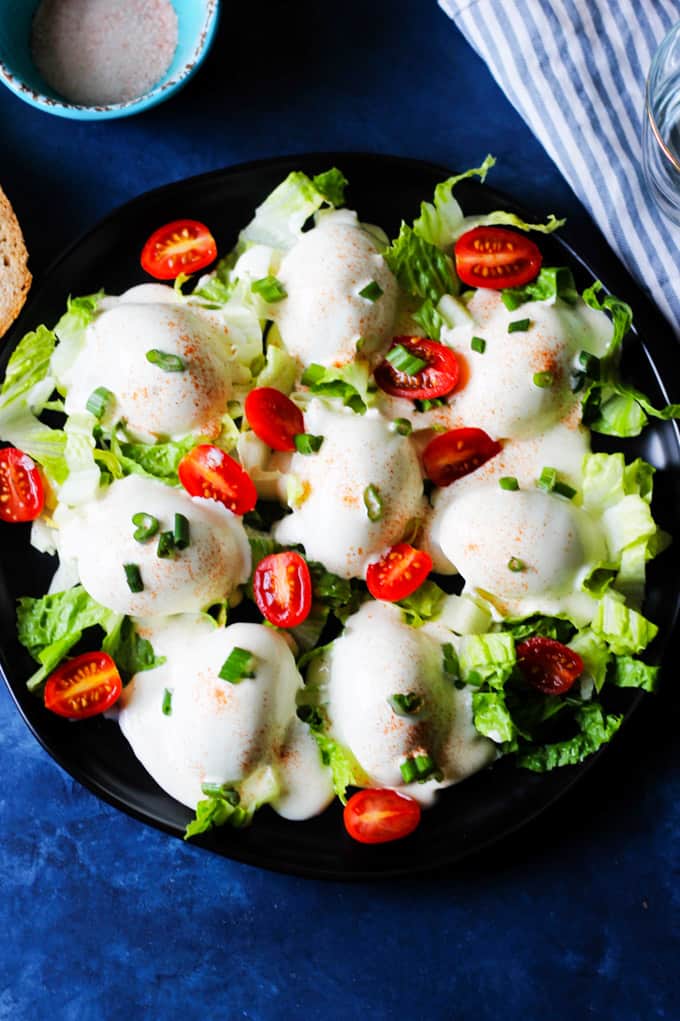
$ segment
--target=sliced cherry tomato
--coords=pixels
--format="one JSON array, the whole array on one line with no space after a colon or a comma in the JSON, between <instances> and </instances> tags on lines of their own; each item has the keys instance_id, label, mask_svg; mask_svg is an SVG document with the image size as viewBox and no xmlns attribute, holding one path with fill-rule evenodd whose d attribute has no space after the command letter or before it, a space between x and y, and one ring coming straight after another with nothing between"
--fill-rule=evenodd
<instances>
[{"instance_id":1,"label":"sliced cherry tomato","mask_svg":"<svg viewBox=\"0 0 680 1021\"><path fill-rule=\"evenodd\" d=\"M542 264L542 255L536 244L527 237L514 231L499 227L481 226L464 233L457 241L454 249L456 269L459 277L467 286L495 289L522 286L536 277Z\"/></svg>"},{"instance_id":2,"label":"sliced cherry tomato","mask_svg":"<svg viewBox=\"0 0 680 1021\"><path fill-rule=\"evenodd\" d=\"M208 498L222 503L235 514L242 515L253 509L257 501L257 492L255 486L247 472L232 458L221 449L211 444L203 444L195 447L184 456L178 465L178 474L181 483L190 495Z\"/></svg>"},{"instance_id":3,"label":"sliced cherry tomato","mask_svg":"<svg viewBox=\"0 0 680 1021\"><path fill-rule=\"evenodd\" d=\"M530 685L547 695L558 695L567 692L582 673L584 668L583 660L577 653L558 641L544 636L533 636L518 644L516 650L518 666Z\"/></svg>"},{"instance_id":4,"label":"sliced cherry tomato","mask_svg":"<svg viewBox=\"0 0 680 1021\"><path fill-rule=\"evenodd\" d=\"M34 461L26 454L16 448L8 447L0 450L0 519L9 522L25 522L34 520L41 513L44 503L44 489L39 471Z\"/></svg>"},{"instance_id":5,"label":"sliced cherry tomato","mask_svg":"<svg viewBox=\"0 0 680 1021\"><path fill-rule=\"evenodd\" d=\"M405 348L413 356L427 362L426 366L411 375L399 370L386 358L376 367L374 375L376 384L384 391L393 396L411 399L430 399L447 395L453 391L459 381L460 369L456 355L452 349L440 343L420 337L400 336L393 339L390 350L398 346Z\"/></svg>"},{"instance_id":6,"label":"sliced cherry tomato","mask_svg":"<svg viewBox=\"0 0 680 1021\"><path fill-rule=\"evenodd\" d=\"M309 614L312 601L312 583L308 565L301 555L293 551L286 551L268 555L259 562L255 571L253 581L254 599L260 611L269 622L280 627L295 627L303 622Z\"/></svg>"},{"instance_id":7,"label":"sliced cherry tomato","mask_svg":"<svg viewBox=\"0 0 680 1021\"><path fill-rule=\"evenodd\" d=\"M152 233L144 245L141 255L141 265L144 270L156 279L167 280L174 279L181 273L193 273L209 265L217 257L217 249L215 241L208 227L199 221L188 219L181 219L166 224Z\"/></svg>"},{"instance_id":8,"label":"sliced cherry tomato","mask_svg":"<svg viewBox=\"0 0 680 1021\"><path fill-rule=\"evenodd\" d=\"M423 462L426 475L439 487L444 487L467 474L472 472L501 451L501 444L491 438L482 429L465 427L448 431L437 436L423 450Z\"/></svg>"},{"instance_id":9,"label":"sliced cherry tomato","mask_svg":"<svg viewBox=\"0 0 680 1021\"><path fill-rule=\"evenodd\" d=\"M343 815L345 827L351 837L361 843L370 844L383 843L404 838L413 832L420 822L421 810L419 803L414 799L391 789L364 789L354 794L346 804Z\"/></svg>"},{"instance_id":10,"label":"sliced cherry tomato","mask_svg":"<svg viewBox=\"0 0 680 1021\"><path fill-rule=\"evenodd\" d=\"M292 451L296 450L294 436L304 433L304 420L301 410L283 392L271 387L258 387L248 394L245 401L245 415L254 433L273 450L282 451Z\"/></svg>"},{"instance_id":11,"label":"sliced cherry tomato","mask_svg":"<svg viewBox=\"0 0 680 1021\"><path fill-rule=\"evenodd\" d=\"M377 599L394 602L405 598L414 592L425 580L432 569L433 563L429 554L405 543L399 543L391 548L379 561L369 565L366 572L366 582L369 592Z\"/></svg>"},{"instance_id":12,"label":"sliced cherry tomato","mask_svg":"<svg viewBox=\"0 0 680 1021\"><path fill-rule=\"evenodd\" d=\"M47 680L44 692L44 703L47 708L58 715L72 719L82 719L99 714L110 708L118 699L122 691L122 681L117 668L112 658L103 651L85 653L65 662Z\"/></svg>"}]
</instances>

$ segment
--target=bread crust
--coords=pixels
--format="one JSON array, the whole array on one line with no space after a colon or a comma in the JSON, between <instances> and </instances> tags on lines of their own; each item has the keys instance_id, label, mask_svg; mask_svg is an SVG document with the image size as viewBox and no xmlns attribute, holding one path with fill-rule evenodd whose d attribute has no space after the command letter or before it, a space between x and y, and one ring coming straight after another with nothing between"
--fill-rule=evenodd
<instances>
[{"instance_id":1,"label":"bread crust","mask_svg":"<svg viewBox=\"0 0 680 1021\"><path fill-rule=\"evenodd\" d=\"M32 278L27 266L28 256L22 232L9 199L0 186L0 338L4 335L23 307L31 284Z\"/></svg>"}]
</instances>

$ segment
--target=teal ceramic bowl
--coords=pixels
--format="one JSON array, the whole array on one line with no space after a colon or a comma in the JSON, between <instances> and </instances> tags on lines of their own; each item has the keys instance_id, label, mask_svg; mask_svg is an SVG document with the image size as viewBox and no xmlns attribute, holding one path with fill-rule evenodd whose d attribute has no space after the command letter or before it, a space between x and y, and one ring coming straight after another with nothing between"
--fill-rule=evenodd
<instances>
[{"instance_id":1,"label":"teal ceramic bowl","mask_svg":"<svg viewBox=\"0 0 680 1021\"><path fill-rule=\"evenodd\" d=\"M171 0L178 19L178 42L172 62L166 74L149 92L134 100L108 105L86 106L70 103L53 90L42 78L32 60L30 43L32 19L40 0L0 0L0 81L22 100L46 113L78 120L106 120L134 115L163 102L184 86L200 65L207 53L214 37L218 16L219 0Z\"/></svg>"}]
</instances>

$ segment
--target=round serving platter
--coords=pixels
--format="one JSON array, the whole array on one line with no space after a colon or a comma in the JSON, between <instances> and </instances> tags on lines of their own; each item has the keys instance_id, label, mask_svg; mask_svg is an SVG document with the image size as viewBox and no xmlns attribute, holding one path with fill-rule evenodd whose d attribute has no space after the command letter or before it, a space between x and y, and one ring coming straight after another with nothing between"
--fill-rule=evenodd
<instances>
[{"instance_id":1,"label":"round serving platter","mask_svg":"<svg viewBox=\"0 0 680 1021\"><path fill-rule=\"evenodd\" d=\"M148 192L116 210L70 247L35 285L25 309L5 341L0 359L0 374L21 335L41 323L54 324L64 309L67 296L104 290L113 294L146 280L137 257L146 238L159 224L185 216L208 223L222 253L230 250L255 207L293 169L315 174L337 165L348 179L347 204L364 220L378 224L395 237L401 220L410 221L418 215L420 202L431 197L436 184L454 172L447 168L406 158L366 154L332 153L291 156L240 165L185 180ZM318 878L353 879L388 877L424 871L453 863L510 833L548 807L584 775L599 755L581 765L542 774L529 773L504 760L441 794L437 805L425 813L419 830L405 841L371 847L356 844L345 834L338 802L317 818L303 823L286 822L266 807L257 813L252 827L237 832L227 827L196 838L193 843L231 859L261 867ZM181 837L191 812L165 794L138 763L115 723L99 717L73 725L44 710L40 701L26 691L25 682L36 666L15 638L15 602L20 595L44 595L54 568L54 559L37 553L29 544L29 527L0 524L0 661L7 685L28 726L50 755L74 778L114 806L171 835ZM633 305L637 328L626 347L622 374L658 402L680 399L675 345L667 324L594 232L584 252L573 248L558 236L540 238L546 264L569 264L581 289L598 277L608 289ZM600 449L622 449L628 459L641 455L657 467L654 513L661 526L673 531L674 508L680 505L680 434L675 422L653 422L639 439L595 444ZM680 571L673 547L650 567L646 611L661 630L649 654L654 662L668 661L680 604ZM532 220L532 214L516 201L483 184L463 180L455 193L467 215L506 208ZM643 696L637 692L615 692L617 709L630 717Z\"/></svg>"}]
</instances>

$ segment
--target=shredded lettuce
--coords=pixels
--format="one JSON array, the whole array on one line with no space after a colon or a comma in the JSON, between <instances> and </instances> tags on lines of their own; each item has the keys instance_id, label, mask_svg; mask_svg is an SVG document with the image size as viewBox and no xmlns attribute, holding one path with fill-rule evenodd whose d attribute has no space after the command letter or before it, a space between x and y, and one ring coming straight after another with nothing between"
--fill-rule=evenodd
<instances>
[{"instance_id":1,"label":"shredded lettuce","mask_svg":"<svg viewBox=\"0 0 680 1021\"><path fill-rule=\"evenodd\" d=\"M584 665L584 672L581 678L581 689L583 691L584 682L591 681L596 692L600 692L607 678L607 670L612 657L612 653L604 641L589 628L579 631L569 642L568 646L582 658Z\"/></svg>"},{"instance_id":2,"label":"shredded lettuce","mask_svg":"<svg viewBox=\"0 0 680 1021\"><path fill-rule=\"evenodd\" d=\"M343 404L358 414L364 414L370 402L368 387L370 373L369 364L360 360L338 368L332 367L328 368L314 363L307 367L301 379L302 384L309 387L311 394L325 397L337 397L342 399Z\"/></svg>"},{"instance_id":3,"label":"shredded lettuce","mask_svg":"<svg viewBox=\"0 0 680 1021\"><path fill-rule=\"evenodd\" d=\"M614 659L614 669L609 673L608 680L616 686L626 688L639 688L651 692L656 691L659 667L647 664L637 659L627 656L619 656Z\"/></svg>"},{"instance_id":4,"label":"shredded lettuce","mask_svg":"<svg viewBox=\"0 0 680 1021\"><path fill-rule=\"evenodd\" d=\"M422 202L420 218L414 221L413 228L416 234L427 242L440 248L450 245L457 237L464 219L462 209L453 195L453 188L462 180L477 176L483 182L488 172L495 164L496 159L488 154L481 166L451 177L436 186L432 203Z\"/></svg>"},{"instance_id":5,"label":"shredded lettuce","mask_svg":"<svg viewBox=\"0 0 680 1021\"><path fill-rule=\"evenodd\" d=\"M428 300L435 306L444 294L458 294L459 286L451 258L442 251L434 244L426 240L403 222L398 237L383 253L385 260L397 279L400 286L406 293Z\"/></svg>"},{"instance_id":6,"label":"shredded lettuce","mask_svg":"<svg viewBox=\"0 0 680 1021\"><path fill-rule=\"evenodd\" d=\"M431 620L437 619L447 597L443 589L429 578L409 596L401 600L397 604L402 611L403 617L406 623L416 628Z\"/></svg>"},{"instance_id":7,"label":"shredded lettuce","mask_svg":"<svg viewBox=\"0 0 680 1021\"><path fill-rule=\"evenodd\" d=\"M258 386L274 387L287 395L293 390L297 373L297 363L291 354L276 346L268 345L264 364L257 376L256 382Z\"/></svg>"},{"instance_id":8,"label":"shredded lettuce","mask_svg":"<svg viewBox=\"0 0 680 1021\"><path fill-rule=\"evenodd\" d=\"M659 628L637 611L626 606L624 602L607 592L600 601L591 624L592 631L604 639L614 653L625 655L642 651L655 638Z\"/></svg>"},{"instance_id":9,"label":"shredded lettuce","mask_svg":"<svg viewBox=\"0 0 680 1021\"><path fill-rule=\"evenodd\" d=\"M632 326L633 316L631 307L626 303L612 295L608 293L601 301L599 295L604 286L598 279L588 288L583 291L582 297L584 302L590 307L596 310L610 312L613 325L613 334L605 356L610 359L617 354L621 347L624 338Z\"/></svg>"},{"instance_id":10,"label":"shredded lettuce","mask_svg":"<svg viewBox=\"0 0 680 1021\"><path fill-rule=\"evenodd\" d=\"M184 456L199 443L204 442L200 437L190 435L179 440L150 445L132 442L122 442L112 435L111 440L111 452L117 460L124 474L137 474L157 479L171 485L179 485L177 473L179 463Z\"/></svg>"},{"instance_id":11,"label":"shredded lettuce","mask_svg":"<svg viewBox=\"0 0 680 1021\"><path fill-rule=\"evenodd\" d=\"M39 413L54 389L54 380L50 373L50 363L56 342L56 337L54 332L41 325L36 330L25 335L19 343L9 359L3 384L0 390L0 428L2 428L7 411L19 401L34 412Z\"/></svg>"},{"instance_id":12,"label":"shredded lettuce","mask_svg":"<svg viewBox=\"0 0 680 1021\"><path fill-rule=\"evenodd\" d=\"M302 172L293 172L278 186L271 193L257 209L251 222L241 231L237 248L239 255L249 244L263 244L272 248L285 251L292 247L302 234L303 226L310 217L325 205L335 206L344 200L343 188L346 182L339 170L331 170L312 179Z\"/></svg>"},{"instance_id":13,"label":"shredded lettuce","mask_svg":"<svg viewBox=\"0 0 680 1021\"><path fill-rule=\"evenodd\" d=\"M511 634L499 632L475 635L462 636L458 652L462 678L469 683L470 674L497 687L502 687L516 664L515 641Z\"/></svg>"},{"instance_id":14,"label":"shredded lettuce","mask_svg":"<svg viewBox=\"0 0 680 1021\"><path fill-rule=\"evenodd\" d=\"M228 824L234 828L242 828L250 824L255 813L261 806L275 800L280 793L280 785L273 769L269 766L263 766L243 780L232 785L225 785L224 796L212 795L197 803L195 818L186 826L184 840L218 827Z\"/></svg>"},{"instance_id":15,"label":"shredded lettuce","mask_svg":"<svg viewBox=\"0 0 680 1021\"><path fill-rule=\"evenodd\" d=\"M477 216L465 217L457 233L457 237L477 227L484 226L505 226L515 228L526 232L531 231L546 234L551 233L563 226L566 220L556 218L553 214L549 214L547 222L543 224L527 222L515 214L510 212L500 210Z\"/></svg>"},{"instance_id":16,"label":"shredded lettuce","mask_svg":"<svg viewBox=\"0 0 680 1021\"><path fill-rule=\"evenodd\" d=\"M472 709L474 726L479 733L499 744L505 744L513 741L517 733L517 729L508 708L503 691L491 691L487 692L475 691L472 697Z\"/></svg>"},{"instance_id":17,"label":"shredded lettuce","mask_svg":"<svg viewBox=\"0 0 680 1021\"><path fill-rule=\"evenodd\" d=\"M570 739L526 750L518 755L517 762L521 767L537 772L544 772L557 767L579 763L595 752L604 744L609 742L620 726L624 717L616 715L606 715L599 704L585 705L576 712L575 719L579 730L578 734Z\"/></svg>"},{"instance_id":18,"label":"shredded lettuce","mask_svg":"<svg viewBox=\"0 0 680 1021\"><path fill-rule=\"evenodd\" d=\"M61 316L55 327L54 331L59 341L51 360L51 370L60 384L82 349L85 341L86 329L98 313L101 300L104 296L105 291L101 290L95 294L88 295L74 298L69 295L66 312Z\"/></svg>"},{"instance_id":19,"label":"shredded lettuce","mask_svg":"<svg viewBox=\"0 0 680 1021\"><path fill-rule=\"evenodd\" d=\"M506 288L501 291L501 298L506 308L513 311L526 302L531 301L549 301L554 302L559 299L571 305L575 304L579 297L571 270L566 267L542 267L536 279L521 287L511 288Z\"/></svg>"},{"instance_id":20,"label":"shredded lettuce","mask_svg":"<svg viewBox=\"0 0 680 1021\"><path fill-rule=\"evenodd\" d=\"M39 691L45 679L80 640L85 630L98 624L106 634L102 647L114 658L124 680L141 670L150 669L164 660L156 658L150 643L137 634L131 620L104 607L93 599L80 584L71 589L37 598L24 597L17 601L17 632L19 641L42 666L27 682L28 689L33 692Z\"/></svg>"}]
</instances>

